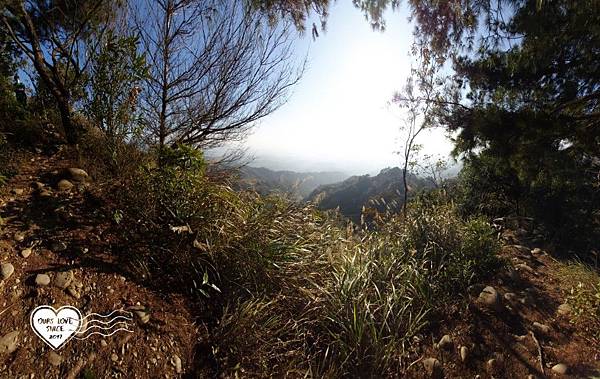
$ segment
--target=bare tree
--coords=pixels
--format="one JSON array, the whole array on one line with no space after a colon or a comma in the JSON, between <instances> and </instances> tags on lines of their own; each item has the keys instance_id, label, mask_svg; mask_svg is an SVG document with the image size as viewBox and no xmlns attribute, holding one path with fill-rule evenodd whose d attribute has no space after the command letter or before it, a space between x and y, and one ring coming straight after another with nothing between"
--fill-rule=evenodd
<instances>
[{"instance_id":1,"label":"bare tree","mask_svg":"<svg viewBox=\"0 0 600 379\"><path fill-rule=\"evenodd\" d=\"M89 61L88 56L85 52L93 34L102 34L108 24L107 21L112 17L114 2L107 0L62 0L58 1L27 0L5 0L0 19L19 50L27 57L42 81L56 101L68 142L76 143L77 128L73 123L71 116L75 90L83 85L84 74Z\"/></svg>"},{"instance_id":2,"label":"bare tree","mask_svg":"<svg viewBox=\"0 0 600 379\"><path fill-rule=\"evenodd\" d=\"M142 48L150 65L150 74L142 94L142 102L152 142L161 147L181 142L203 148L215 147L232 140L239 140L250 127L282 105L287 98L288 91L300 78L303 66L297 67L292 55L289 25L271 26L265 16L249 8L241 1L207 0L148 0L134 10L136 25L140 32Z\"/></svg>"}]
</instances>

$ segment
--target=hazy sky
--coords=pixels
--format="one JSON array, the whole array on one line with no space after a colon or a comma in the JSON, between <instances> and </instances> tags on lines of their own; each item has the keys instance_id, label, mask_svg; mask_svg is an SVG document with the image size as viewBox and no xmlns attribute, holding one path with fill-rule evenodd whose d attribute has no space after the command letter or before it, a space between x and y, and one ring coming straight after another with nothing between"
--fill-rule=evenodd
<instances>
[{"instance_id":1,"label":"hazy sky","mask_svg":"<svg viewBox=\"0 0 600 379\"><path fill-rule=\"evenodd\" d=\"M297 54L304 56L308 51L308 67L300 83L295 89L288 103L272 115L262 121L245 142L250 154L255 157L254 166L263 165L272 169L313 170L340 170L352 173L371 173L388 166L400 165L400 158L392 152L398 150L400 132L398 128L402 121L398 111L388 104L394 91L402 87L410 70L411 60L409 53L413 26L407 22L407 11L391 12L386 15L387 27L386 32L377 32L372 30L360 11L354 8L349 1L338 1L332 6L326 32L313 41L308 32L298 43ZM447 154L451 149L451 145L440 130L421 135L420 142L428 152Z\"/></svg>"}]
</instances>

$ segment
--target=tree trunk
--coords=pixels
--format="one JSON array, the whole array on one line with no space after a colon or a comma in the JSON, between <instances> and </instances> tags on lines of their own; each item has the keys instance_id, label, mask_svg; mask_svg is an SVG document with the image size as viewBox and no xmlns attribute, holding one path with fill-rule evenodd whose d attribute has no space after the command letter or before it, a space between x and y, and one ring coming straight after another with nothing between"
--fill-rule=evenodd
<instances>
[{"instance_id":1,"label":"tree trunk","mask_svg":"<svg viewBox=\"0 0 600 379\"><path fill-rule=\"evenodd\" d=\"M68 100L60 98L61 99L57 98L57 102L61 118L62 125L65 133L66 139L68 144L73 145L77 143L78 139L78 131L76 125L73 121L71 117L71 110L70 105Z\"/></svg>"}]
</instances>

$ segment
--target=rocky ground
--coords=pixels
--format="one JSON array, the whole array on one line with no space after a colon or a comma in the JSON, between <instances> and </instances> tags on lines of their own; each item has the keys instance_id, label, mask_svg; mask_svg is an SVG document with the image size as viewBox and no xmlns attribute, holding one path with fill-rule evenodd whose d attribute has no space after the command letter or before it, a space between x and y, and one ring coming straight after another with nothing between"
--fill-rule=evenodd
<instances>
[{"instance_id":1,"label":"rocky ground","mask_svg":"<svg viewBox=\"0 0 600 379\"><path fill-rule=\"evenodd\" d=\"M199 316L183 295L152 286L125 271L120 263L119 234L110 209L101 199L102 188L72 161L58 156L25 155L21 159L19 173L0 189L0 319L0 378L142 378L203 377L206 372L201 366L198 348L207 331ZM405 374L409 377L523 378L600 376L600 351L598 343L570 321L571 309L565 302L565 292L558 279L560 263L544 250L543 241L528 237L537 233L527 225L510 225L503 219L502 239L506 242L501 254L509 267L488 282L470 287L466 307L453 306L444 312L448 317L431 328L433 333L414 341L421 348ZM32 332L28 321L31 310L40 305L73 305L84 313L108 313L117 309L129 310L134 317L131 327L132 333L120 332L108 337L96 335L84 340L72 340L59 350L53 351Z\"/></svg>"}]
</instances>

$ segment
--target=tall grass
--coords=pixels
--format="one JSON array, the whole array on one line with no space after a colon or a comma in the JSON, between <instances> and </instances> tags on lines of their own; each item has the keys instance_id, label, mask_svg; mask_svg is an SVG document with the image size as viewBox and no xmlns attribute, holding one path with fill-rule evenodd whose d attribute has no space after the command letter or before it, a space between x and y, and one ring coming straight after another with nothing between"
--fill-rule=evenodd
<instances>
[{"instance_id":1,"label":"tall grass","mask_svg":"<svg viewBox=\"0 0 600 379\"><path fill-rule=\"evenodd\" d=\"M168 276L207 306L211 349L219 373L232 376L300 376L319 377L392 376L403 368L414 336L423 330L444 301L461 301L457 295L473 281L492 271L498 263L494 255L497 246L490 226L483 220L461 220L451 202L442 194L416 199L405 216L389 214L375 231L360 230L340 219L320 212L312 207L295 204L275 196L263 197L247 192L235 192L225 183L216 183L206 177L202 157L188 150L182 149L170 153L170 163L161 167L146 167L135 180L124 203L125 216L152 235L144 262L161 262L144 266L149 277Z\"/></svg>"}]
</instances>

